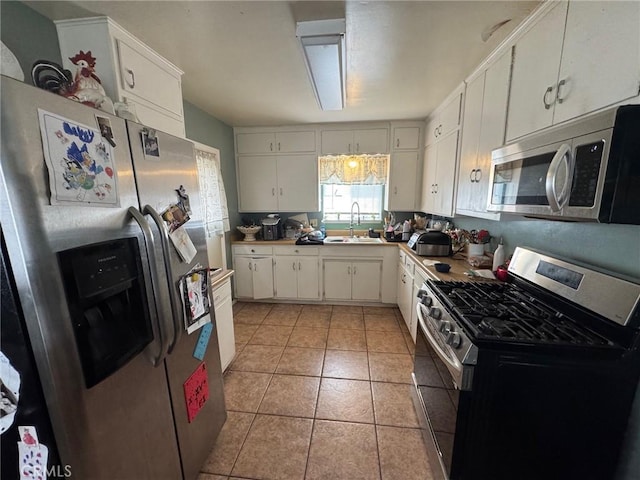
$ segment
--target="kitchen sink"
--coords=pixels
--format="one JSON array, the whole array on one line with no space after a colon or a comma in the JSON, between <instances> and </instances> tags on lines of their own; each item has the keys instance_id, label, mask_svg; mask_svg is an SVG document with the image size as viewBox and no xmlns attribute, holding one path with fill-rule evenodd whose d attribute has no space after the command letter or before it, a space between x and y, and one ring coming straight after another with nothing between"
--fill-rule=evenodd
<instances>
[{"instance_id":1,"label":"kitchen sink","mask_svg":"<svg viewBox=\"0 0 640 480\"><path fill-rule=\"evenodd\" d=\"M383 242L381 238L358 237L340 236L328 236L323 240L324 244L339 245L371 244L379 244Z\"/></svg>"}]
</instances>

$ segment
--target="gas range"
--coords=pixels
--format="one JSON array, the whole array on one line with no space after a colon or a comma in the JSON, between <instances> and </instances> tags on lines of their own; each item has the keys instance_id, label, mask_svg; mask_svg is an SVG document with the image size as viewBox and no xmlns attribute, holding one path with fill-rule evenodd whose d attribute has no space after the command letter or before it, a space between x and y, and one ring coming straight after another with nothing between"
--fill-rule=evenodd
<instances>
[{"instance_id":1,"label":"gas range","mask_svg":"<svg viewBox=\"0 0 640 480\"><path fill-rule=\"evenodd\" d=\"M415 387L414 402L419 415L426 444L433 462L435 479L544 479L612 478L640 374L640 284L529 249L517 248L510 264L508 282L460 282L427 280L419 293L420 301L417 305L418 328L413 379ZM533 466L530 458L540 459Z\"/></svg>"}]
</instances>

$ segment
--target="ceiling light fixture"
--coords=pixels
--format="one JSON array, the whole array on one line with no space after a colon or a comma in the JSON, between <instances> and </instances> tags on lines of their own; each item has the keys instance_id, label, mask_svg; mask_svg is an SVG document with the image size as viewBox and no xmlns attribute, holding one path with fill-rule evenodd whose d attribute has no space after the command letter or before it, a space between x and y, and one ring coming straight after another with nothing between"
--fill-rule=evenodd
<instances>
[{"instance_id":1,"label":"ceiling light fixture","mask_svg":"<svg viewBox=\"0 0 640 480\"><path fill-rule=\"evenodd\" d=\"M345 40L346 24L345 19L331 19L329 20L321 20L297 22L296 34L303 49L305 62L316 98L322 110L340 110L345 107L346 99L346 55Z\"/></svg>"}]
</instances>

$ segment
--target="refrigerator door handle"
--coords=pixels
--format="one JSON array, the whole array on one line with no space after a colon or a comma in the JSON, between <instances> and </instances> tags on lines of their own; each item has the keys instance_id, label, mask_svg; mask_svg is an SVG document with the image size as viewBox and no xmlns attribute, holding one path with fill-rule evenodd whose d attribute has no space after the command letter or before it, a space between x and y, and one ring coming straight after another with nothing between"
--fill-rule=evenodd
<instances>
[{"instance_id":1,"label":"refrigerator door handle","mask_svg":"<svg viewBox=\"0 0 640 480\"><path fill-rule=\"evenodd\" d=\"M131 206L128 210L129 215L138 223L142 231L149 261L149 267L151 278L151 285L154 297L158 299L158 287L160 283L159 276L156 266L155 247L152 231L147 221L137 208ZM155 320L157 324L157 328L160 341L160 351L157 357L153 361L154 366L158 366L162 363L168 352L169 342L168 336L162 327L164 315L156 309Z\"/></svg>"},{"instance_id":2,"label":"refrigerator door handle","mask_svg":"<svg viewBox=\"0 0 640 480\"><path fill-rule=\"evenodd\" d=\"M142 212L151 216L155 223L160 233L160 238L164 261L166 280L170 287L173 288L172 278L174 278L171 265L170 252L168 237L164 229L164 222L156 210L149 205L145 205ZM177 307L172 290L169 296L172 313L174 334L168 349L169 355L180 339L182 335L182 320L180 313L180 309Z\"/></svg>"}]
</instances>

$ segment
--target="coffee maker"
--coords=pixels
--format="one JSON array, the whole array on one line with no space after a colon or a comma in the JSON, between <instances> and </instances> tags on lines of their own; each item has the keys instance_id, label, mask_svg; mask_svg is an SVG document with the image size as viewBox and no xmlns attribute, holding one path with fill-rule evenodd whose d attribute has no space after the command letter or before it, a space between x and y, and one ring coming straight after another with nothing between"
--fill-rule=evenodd
<instances>
[{"instance_id":1,"label":"coffee maker","mask_svg":"<svg viewBox=\"0 0 640 480\"><path fill-rule=\"evenodd\" d=\"M282 227L279 216L269 216L261 220L262 230L262 234L263 240L277 240L283 237L282 232Z\"/></svg>"}]
</instances>

